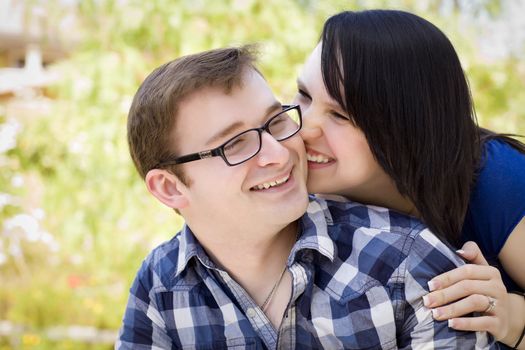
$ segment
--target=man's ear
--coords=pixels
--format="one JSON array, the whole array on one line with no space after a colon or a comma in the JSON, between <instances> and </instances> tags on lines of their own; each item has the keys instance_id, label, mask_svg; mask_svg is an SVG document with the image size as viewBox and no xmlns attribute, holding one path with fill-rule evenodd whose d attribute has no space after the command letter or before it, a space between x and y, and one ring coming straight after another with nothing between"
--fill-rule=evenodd
<instances>
[{"instance_id":1,"label":"man's ear","mask_svg":"<svg viewBox=\"0 0 525 350\"><path fill-rule=\"evenodd\" d=\"M166 170L158 169L151 169L146 175L145 182L149 192L165 205L171 208L177 209L181 209L187 206L189 203L186 193L188 188L182 183L178 177Z\"/></svg>"}]
</instances>

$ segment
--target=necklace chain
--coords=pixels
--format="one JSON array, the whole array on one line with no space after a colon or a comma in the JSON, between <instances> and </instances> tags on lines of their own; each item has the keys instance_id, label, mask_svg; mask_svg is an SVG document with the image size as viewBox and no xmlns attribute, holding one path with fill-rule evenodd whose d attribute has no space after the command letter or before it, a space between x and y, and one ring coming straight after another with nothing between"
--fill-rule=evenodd
<instances>
[{"instance_id":1,"label":"necklace chain","mask_svg":"<svg viewBox=\"0 0 525 350\"><path fill-rule=\"evenodd\" d=\"M285 267L282 272L279 278L273 287L261 306L262 311L265 312L265 311L274 295L276 293L277 289L281 282L283 278L286 271L286 264Z\"/></svg>"},{"instance_id":2,"label":"necklace chain","mask_svg":"<svg viewBox=\"0 0 525 350\"><path fill-rule=\"evenodd\" d=\"M265 312L278 288L282 280L287 269L286 262L283 270L279 278L275 284L261 306L260 307L263 312ZM297 230L295 238L296 242L299 236L299 230Z\"/></svg>"}]
</instances>

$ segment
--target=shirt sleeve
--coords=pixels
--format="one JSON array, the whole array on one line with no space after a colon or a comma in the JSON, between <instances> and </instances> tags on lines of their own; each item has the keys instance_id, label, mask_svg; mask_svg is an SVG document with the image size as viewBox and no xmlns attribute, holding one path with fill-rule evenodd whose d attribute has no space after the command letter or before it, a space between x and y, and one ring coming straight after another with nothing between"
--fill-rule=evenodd
<instances>
[{"instance_id":1,"label":"shirt sleeve","mask_svg":"<svg viewBox=\"0 0 525 350\"><path fill-rule=\"evenodd\" d=\"M154 275L145 262L142 266L130 289L130 293L118 339L115 345L115 349L138 349L142 350L165 349L173 349L172 341L167 333L164 321L158 308L154 297L152 297L153 292L151 288Z\"/></svg>"},{"instance_id":2,"label":"shirt sleeve","mask_svg":"<svg viewBox=\"0 0 525 350\"><path fill-rule=\"evenodd\" d=\"M404 263L404 286L399 309L396 316L399 316L398 345L399 349L415 349L419 348L430 349L497 349L492 337L487 332L472 332L458 331L448 327L448 321L438 321L433 319L431 311L423 305L422 297L429 292L427 282L437 275L463 264L460 258L433 235L428 229L424 229L416 236L409 253Z\"/></svg>"},{"instance_id":3,"label":"shirt sleeve","mask_svg":"<svg viewBox=\"0 0 525 350\"><path fill-rule=\"evenodd\" d=\"M489 262L495 262L501 250L512 232L525 215L525 155L503 142L495 139L485 144L483 162L472 191L463 229L464 240L473 240L477 242Z\"/></svg>"}]
</instances>

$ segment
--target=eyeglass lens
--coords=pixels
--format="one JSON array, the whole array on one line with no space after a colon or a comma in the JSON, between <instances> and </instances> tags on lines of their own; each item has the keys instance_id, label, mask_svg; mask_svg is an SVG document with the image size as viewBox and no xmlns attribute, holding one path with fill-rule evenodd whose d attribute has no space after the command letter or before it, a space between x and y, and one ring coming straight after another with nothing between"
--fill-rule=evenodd
<instances>
[{"instance_id":1,"label":"eyeglass lens","mask_svg":"<svg viewBox=\"0 0 525 350\"><path fill-rule=\"evenodd\" d=\"M224 145L224 155L230 164L238 164L252 157L259 152L261 145L261 138L258 130L249 130L234 138ZM296 133L299 128L299 112L295 109L291 109L281 113L271 119L267 125L267 130L278 142L285 139Z\"/></svg>"}]
</instances>

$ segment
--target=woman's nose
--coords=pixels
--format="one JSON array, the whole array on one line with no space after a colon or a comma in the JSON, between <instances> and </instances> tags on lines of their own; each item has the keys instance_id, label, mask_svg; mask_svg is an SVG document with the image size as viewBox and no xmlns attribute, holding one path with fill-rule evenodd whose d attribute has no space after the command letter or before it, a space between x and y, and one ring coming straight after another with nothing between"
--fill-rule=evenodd
<instances>
[{"instance_id":1,"label":"woman's nose","mask_svg":"<svg viewBox=\"0 0 525 350\"><path fill-rule=\"evenodd\" d=\"M301 137L306 141L314 139L320 137L322 134L322 129L319 123L317 118L309 111L304 114L303 120L303 124L300 133Z\"/></svg>"}]
</instances>

